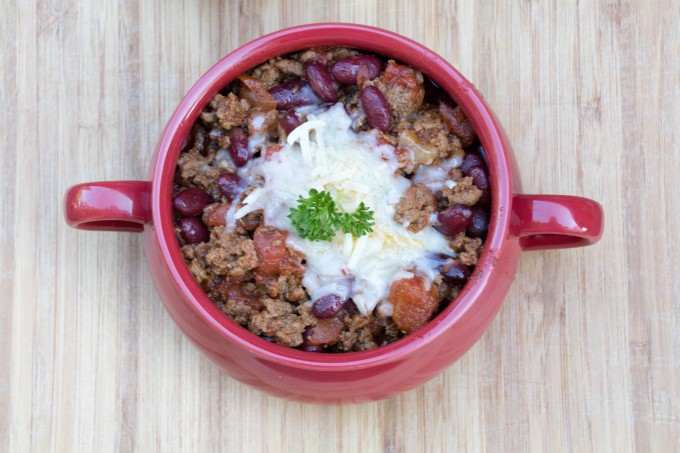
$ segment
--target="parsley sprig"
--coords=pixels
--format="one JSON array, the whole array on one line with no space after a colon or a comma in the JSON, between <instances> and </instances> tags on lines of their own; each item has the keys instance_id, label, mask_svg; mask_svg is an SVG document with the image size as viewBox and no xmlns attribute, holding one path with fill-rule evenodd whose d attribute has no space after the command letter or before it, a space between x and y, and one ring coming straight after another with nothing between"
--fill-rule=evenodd
<instances>
[{"instance_id":1,"label":"parsley sprig","mask_svg":"<svg viewBox=\"0 0 680 453\"><path fill-rule=\"evenodd\" d=\"M374 213L362 201L353 213L342 212L337 206L330 193L326 191L319 191L315 189L311 189L307 198L299 196L297 208L291 208L288 216L300 237L314 241L332 240L338 230L349 233L354 237L360 237L371 232L374 224Z\"/></svg>"}]
</instances>

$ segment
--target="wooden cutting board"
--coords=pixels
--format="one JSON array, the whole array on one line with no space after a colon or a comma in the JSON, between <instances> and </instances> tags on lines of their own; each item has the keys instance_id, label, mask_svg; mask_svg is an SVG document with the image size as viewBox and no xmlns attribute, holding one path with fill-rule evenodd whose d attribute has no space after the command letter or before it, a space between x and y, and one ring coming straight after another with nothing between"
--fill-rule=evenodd
<instances>
[{"instance_id":1,"label":"wooden cutting board","mask_svg":"<svg viewBox=\"0 0 680 453\"><path fill-rule=\"evenodd\" d=\"M0 279L0 452L200 451L386 451L680 451L680 283L677 253L680 242L680 197L676 196L680 165L680 1L644 1L476 2L472 0L316 1L39 1L4 0L0 8L1 242ZM475 84L495 110L514 145L526 192L582 195L602 202L607 215L602 243L586 249L527 253L522 257L517 277L502 311L480 342L462 359L426 385L383 402L347 407L310 406L269 397L224 376L188 344L165 312L149 280L139 235L74 231L62 222L62 194L70 184L87 181L143 178L158 136L179 100L198 77L223 55L259 35L295 24L335 20L377 25L416 39L451 61Z\"/></svg>"}]
</instances>

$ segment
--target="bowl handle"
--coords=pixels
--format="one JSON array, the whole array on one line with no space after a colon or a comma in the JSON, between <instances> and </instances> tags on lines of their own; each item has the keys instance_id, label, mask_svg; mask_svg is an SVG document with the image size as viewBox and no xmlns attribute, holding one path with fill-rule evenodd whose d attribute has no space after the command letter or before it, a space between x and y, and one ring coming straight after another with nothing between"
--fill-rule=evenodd
<instances>
[{"instance_id":1,"label":"bowl handle","mask_svg":"<svg viewBox=\"0 0 680 453\"><path fill-rule=\"evenodd\" d=\"M65 195L65 219L71 227L84 230L143 232L145 224L151 223L151 181L114 181L112 182L94 182L75 185L68 189Z\"/></svg>"},{"instance_id":2,"label":"bowl handle","mask_svg":"<svg viewBox=\"0 0 680 453\"><path fill-rule=\"evenodd\" d=\"M518 237L521 248L525 251L579 247L594 244L601 238L604 224L604 216L602 206L595 201L582 197L559 195L522 195L513 196L511 223L511 233Z\"/></svg>"}]
</instances>

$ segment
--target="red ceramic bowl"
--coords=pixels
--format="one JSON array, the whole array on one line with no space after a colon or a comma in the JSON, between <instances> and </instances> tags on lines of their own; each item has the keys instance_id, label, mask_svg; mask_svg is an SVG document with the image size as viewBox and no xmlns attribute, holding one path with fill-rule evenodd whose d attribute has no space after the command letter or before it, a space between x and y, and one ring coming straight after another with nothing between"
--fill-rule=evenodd
<instances>
[{"instance_id":1,"label":"red ceramic bowl","mask_svg":"<svg viewBox=\"0 0 680 453\"><path fill-rule=\"evenodd\" d=\"M282 397L310 402L345 403L378 400L415 387L432 378L464 354L482 335L497 313L513 279L521 251L589 245L599 240L603 225L603 213L599 203L580 197L548 195L521 195L514 156L502 128L480 94L456 69L435 53L412 40L382 29L352 24L327 23L307 25L282 30L256 39L223 58L194 85L183 99L164 130L151 162L148 180L86 183L69 188L65 198L66 221L73 227L90 230L133 231L142 233L150 272L163 302L177 325L199 350L232 377L263 391ZM492 205L489 234L482 255L473 275L456 300L426 326L415 333L393 343L370 351L336 354L311 353L287 348L262 340L231 320L214 305L193 279L185 263L174 234L171 201L173 176L181 145L200 112L214 95L243 72L273 57L313 46L346 46L384 55L413 66L439 84L463 108L474 127L486 152L492 186Z\"/></svg>"}]
</instances>

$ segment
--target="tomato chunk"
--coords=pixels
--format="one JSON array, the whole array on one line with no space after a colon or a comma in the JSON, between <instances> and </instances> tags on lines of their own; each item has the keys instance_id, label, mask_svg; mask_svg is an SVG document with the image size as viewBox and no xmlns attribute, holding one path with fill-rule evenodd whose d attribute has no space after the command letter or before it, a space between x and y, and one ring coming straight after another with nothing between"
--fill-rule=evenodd
<instances>
[{"instance_id":1,"label":"tomato chunk","mask_svg":"<svg viewBox=\"0 0 680 453\"><path fill-rule=\"evenodd\" d=\"M273 276L279 274L279 267L286 255L286 240L288 233L272 227L262 226L255 229L253 240L259 262L256 272L264 276Z\"/></svg>"},{"instance_id":2,"label":"tomato chunk","mask_svg":"<svg viewBox=\"0 0 680 453\"><path fill-rule=\"evenodd\" d=\"M266 226L260 226L255 230L253 240L254 245L258 258L259 264L255 271L260 275L266 277L271 277L281 275L295 275L300 276L304 274L305 268L301 261L305 258L302 253L288 248L286 244L286 240L289 233L285 231L272 227Z\"/></svg>"},{"instance_id":3,"label":"tomato chunk","mask_svg":"<svg viewBox=\"0 0 680 453\"><path fill-rule=\"evenodd\" d=\"M241 96L249 101L250 104L254 106L259 107L265 110L272 110L276 108L276 102L274 98L267 90L262 81L246 74L243 74L238 77L241 83Z\"/></svg>"},{"instance_id":4,"label":"tomato chunk","mask_svg":"<svg viewBox=\"0 0 680 453\"><path fill-rule=\"evenodd\" d=\"M425 289L425 283L423 279L419 277L398 280L393 283L388 298L393 307L393 319L397 327L407 335L423 327L430 319L438 305L438 301L436 297L436 289L434 285L428 290Z\"/></svg>"}]
</instances>

